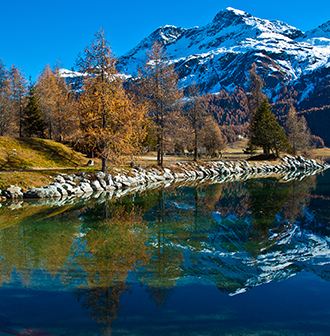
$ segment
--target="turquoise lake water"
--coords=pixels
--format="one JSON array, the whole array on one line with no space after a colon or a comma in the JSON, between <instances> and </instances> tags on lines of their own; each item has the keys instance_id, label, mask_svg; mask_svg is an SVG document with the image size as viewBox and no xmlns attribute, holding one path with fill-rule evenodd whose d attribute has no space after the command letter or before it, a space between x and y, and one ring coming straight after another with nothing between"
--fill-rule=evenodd
<instances>
[{"instance_id":1,"label":"turquoise lake water","mask_svg":"<svg viewBox=\"0 0 330 336\"><path fill-rule=\"evenodd\" d=\"M330 170L320 174L286 182L271 178L210 185L206 183L157 189L140 193L134 192L118 199L102 197L69 202L44 204L40 202L17 202L0 207L0 335L158 335L200 335L251 336L330 335Z\"/></svg>"}]
</instances>

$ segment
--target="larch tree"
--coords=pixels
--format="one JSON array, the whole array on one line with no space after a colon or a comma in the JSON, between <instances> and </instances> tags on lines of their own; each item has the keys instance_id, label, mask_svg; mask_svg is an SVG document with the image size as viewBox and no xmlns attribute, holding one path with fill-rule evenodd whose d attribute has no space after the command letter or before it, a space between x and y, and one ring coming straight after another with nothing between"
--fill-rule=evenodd
<instances>
[{"instance_id":1,"label":"larch tree","mask_svg":"<svg viewBox=\"0 0 330 336\"><path fill-rule=\"evenodd\" d=\"M9 77L11 89L12 110L18 125L18 133L19 137L22 137L23 111L25 106L27 102L28 82L23 73L21 69L18 68L14 65L12 65L9 72Z\"/></svg>"},{"instance_id":2,"label":"larch tree","mask_svg":"<svg viewBox=\"0 0 330 336\"><path fill-rule=\"evenodd\" d=\"M304 116L301 116L299 119L299 126L301 134L301 141L298 148L303 154L307 156L310 154L311 144L311 137L312 139L311 133L306 120Z\"/></svg>"},{"instance_id":3,"label":"larch tree","mask_svg":"<svg viewBox=\"0 0 330 336\"><path fill-rule=\"evenodd\" d=\"M202 103L202 98L199 94L199 89L194 83L189 89L188 95L188 99L187 103L185 107L185 114L189 127L192 138L191 140L193 145L192 146L194 154L194 161L198 161L198 151L203 143L203 134L205 134L204 128L207 115L206 109Z\"/></svg>"},{"instance_id":4,"label":"larch tree","mask_svg":"<svg viewBox=\"0 0 330 336\"><path fill-rule=\"evenodd\" d=\"M295 108L291 105L290 109L289 109L285 125L288 137L288 139L291 145L293 154L296 155L301 138L301 134L299 128L299 122L297 114Z\"/></svg>"},{"instance_id":5,"label":"larch tree","mask_svg":"<svg viewBox=\"0 0 330 336\"><path fill-rule=\"evenodd\" d=\"M57 98L59 94L59 87L58 89L56 78L52 70L48 64L46 66L38 78L35 88L37 96L38 96L45 126L48 132L49 139L53 139L56 133L57 105Z\"/></svg>"},{"instance_id":6,"label":"larch tree","mask_svg":"<svg viewBox=\"0 0 330 336\"><path fill-rule=\"evenodd\" d=\"M2 59L0 59L0 136L2 136L9 132L11 127L12 121L11 109L10 98L10 84L8 76L8 72Z\"/></svg>"},{"instance_id":7,"label":"larch tree","mask_svg":"<svg viewBox=\"0 0 330 336\"><path fill-rule=\"evenodd\" d=\"M157 140L157 164L161 166L163 165L163 159L166 139L171 137L170 133L175 127L174 125L177 120L178 105L182 97L182 92L178 87L178 76L174 69L174 66L169 64L168 57L161 44L154 42L151 52L148 52L146 64L144 68L140 70L140 82L141 94L148 102L149 110L149 114L154 121L156 130Z\"/></svg>"},{"instance_id":8,"label":"larch tree","mask_svg":"<svg viewBox=\"0 0 330 336\"><path fill-rule=\"evenodd\" d=\"M205 148L207 153L212 157L214 157L217 153L221 155L222 150L225 148L226 143L224 139L224 137L218 124L214 119L212 116L206 116L204 121L203 130L203 145Z\"/></svg>"},{"instance_id":9,"label":"larch tree","mask_svg":"<svg viewBox=\"0 0 330 336\"><path fill-rule=\"evenodd\" d=\"M56 103L55 107L56 111L56 135L58 139L62 144L64 140L72 139L70 140L74 140L77 136L77 129L79 129L79 121L78 108L76 96L75 92L71 91L68 87L65 79L61 77L59 69L52 70L56 80Z\"/></svg>"},{"instance_id":10,"label":"larch tree","mask_svg":"<svg viewBox=\"0 0 330 336\"><path fill-rule=\"evenodd\" d=\"M254 62L249 72L248 85L247 84L248 91L247 95L248 99L249 118L251 121L258 108L263 102L266 97L262 90L264 84L263 81L257 73L256 69L256 65Z\"/></svg>"},{"instance_id":11,"label":"larch tree","mask_svg":"<svg viewBox=\"0 0 330 336\"><path fill-rule=\"evenodd\" d=\"M289 109L285 125L286 130L289 142L292 148L293 155L296 155L299 150L304 154L308 154L309 150L311 147L311 134L305 118L303 116L299 118L293 105L291 105L290 109Z\"/></svg>"},{"instance_id":12,"label":"larch tree","mask_svg":"<svg viewBox=\"0 0 330 336\"><path fill-rule=\"evenodd\" d=\"M96 33L91 45L86 47L82 55L78 57L77 65L80 72L84 73L82 92L79 97L79 105L81 130L85 144L91 148L95 148L100 154L102 161L102 171L107 172L108 162L118 162L123 155L134 155L139 148L142 141L146 133L143 124L146 111L142 106L136 106L126 93L122 84L122 80L115 67L116 60L113 55L108 42L106 41L104 31L101 30Z\"/></svg>"},{"instance_id":13,"label":"larch tree","mask_svg":"<svg viewBox=\"0 0 330 336\"><path fill-rule=\"evenodd\" d=\"M39 77L36 86L36 92L40 102L40 106L48 135L49 138L62 142L66 139L74 138L76 134L76 129L79 128L79 119L77 110L75 93L71 92L68 87L64 78L60 77L60 72L58 68L52 70L48 64Z\"/></svg>"},{"instance_id":14,"label":"larch tree","mask_svg":"<svg viewBox=\"0 0 330 336\"><path fill-rule=\"evenodd\" d=\"M202 145L204 147L204 138L206 121L211 119L207 111L201 95L199 93L199 87L194 84L189 87L187 101L184 107L183 111L185 119L183 123L187 124L186 130L190 135L189 143L191 143L191 147L194 153L194 161L198 161L198 152Z\"/></svg>"}]
</instances>

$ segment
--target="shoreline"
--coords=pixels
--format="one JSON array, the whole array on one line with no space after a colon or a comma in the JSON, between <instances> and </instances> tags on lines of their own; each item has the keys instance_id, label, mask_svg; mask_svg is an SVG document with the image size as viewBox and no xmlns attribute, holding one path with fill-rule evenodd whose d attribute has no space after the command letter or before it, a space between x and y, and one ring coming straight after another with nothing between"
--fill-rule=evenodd
<instances>
[{"instance_id":1,"label":"shoreline","mask_svg":"<svg viewBox=\"0 0 330 336\"><path fill-rule=\"evenodd\" d=\"M260 178L276 176L286 181L293 179L301 179L308 175L312 175L330 168L329 163L319 162L313 159L307 159L300 156L295 157L286 155L280 161L273 164L260 161L249 161L243 160L233 161L223 160L197 163L192 161L188 162L177 162L165 168L151 168L145 169L139 166L131 169L117 168L113 168L107 175L102 172L92 173L80 172L73 174L58 173L54 178L54 182L39 188L32 188L23 193L22 188L12 185L6 188L1 195L3 201L29 199L70 199L87 195L107 193L113 195L114 193L125 194L136 189L142 191L149 188L156 188L161 185L165 187L169 186L175 183L196 182L200 183L206 181L217 183L223 183L233 181L245 181L251 178Z\"/></svg>"}]
</instances>

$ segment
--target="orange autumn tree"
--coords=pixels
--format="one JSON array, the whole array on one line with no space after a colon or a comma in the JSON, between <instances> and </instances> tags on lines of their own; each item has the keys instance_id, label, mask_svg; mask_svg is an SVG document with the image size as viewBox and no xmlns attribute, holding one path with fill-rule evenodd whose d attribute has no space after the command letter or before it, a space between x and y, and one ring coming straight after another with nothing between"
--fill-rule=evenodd
<instances>
[{"instance_id":1,"label":"orange autumn tree","mask_svg":"<svg viewBox=\"0 0 330 336\"><path fill-rule=\"evenodd\" d=\"M52 70L48 64L38 78L36 86L36 92L40 102L40 106L47 131L49 139L54 139L62 142L66 139L67 140L73 138L77 129L79 120L77 115L76 98L74 94L69 89L64 78L61 77L59 69Z\"/></svg>"},{"instance_id":2,"label":"orange autumn tree","mask_svg":"<svg viewBox=\"0 0 330 336\"><path fill-rule=\"evenodd\" d=\"M146 109L141 104L139 105L132 100L124 90L122 80L115 67L116 60L112 53L108 42L106 41L104 31L101 30L95 34L95 38L89 46L85 48L83 55L78 58L78 67L80 72L84 74L82 92L79 98L79 105L81 129L85 145L91 148L97 148L102 160L102 171L106 173L109 162L118 163L124 155L133 155L137 152L146 134L144 123L146 113Z\"/></svg>"}]
</instances>

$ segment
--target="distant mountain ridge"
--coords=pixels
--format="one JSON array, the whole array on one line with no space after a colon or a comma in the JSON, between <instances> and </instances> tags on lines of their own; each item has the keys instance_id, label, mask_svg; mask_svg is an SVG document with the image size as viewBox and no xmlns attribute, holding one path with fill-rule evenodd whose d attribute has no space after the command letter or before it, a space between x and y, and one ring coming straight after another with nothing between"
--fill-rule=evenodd
<instances>
[{"instance_id":1,"label":"distant mountain ridge","mask_svg":"<svg viewBox=\"0 0 330 336\"><path fill-rule=\"evenodd\" d=\"M230 7L219 12L210 23L202 27L186 28L167 26L159 28L144 39L135 47L119 58L117 66L120 72L130 76L137 76L137 69L145 63L147 51L151 49L154 42L161 43L178 72L180 81L179 85L184 88L194 83L200 86L203 93L217 93L224 89L232 93L236 87L245 85L247 75L253 63L256 63L258 73L264 78L267 94L275 102L283 85L289 85L299 91L299 102L310 96L317 85L326 77L330 76L330 20L317 28L305 33L294 27L280 21L257 18L248 13Z\"/></svg>"},{"instance_id":2,"label":"distant mountain ridge","mask_svg":"<svg viewBox=\"0 0 330 336\"><path fill-rule=\"evenodd\" d=\"M330 102L330 20L314 29L304 32L283 22L275 20L266 20L254 17L248 13L230 7L219 12L210 23L200 27L184 28L168 25L158 28L136 46L118 59L117 68L123 80L138 76L138 69L146 64L147 54L155 42L161 43L169 57L169 63L174 64L179 77L179 87L186 88L195 83L200 87L201 93L208 94L208 106L223 129L228 140L233 139L239 134L243 134L247 121L247 99L245 91L248 73L254 62L258 73L263 79L265 84L264 90L273 105L273 111L283 126L290 105L294 104L298 111L305 116L313 134L324 139L326 145L330 146L330 135L328 131L330 124L329 106ZM80 90L78 77L83 77L79 73L62 69L62 75L75 90Z\"/></svg>"}]
</instances>

